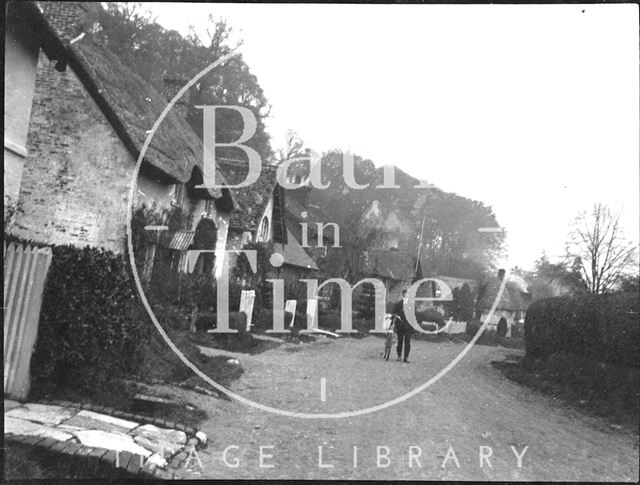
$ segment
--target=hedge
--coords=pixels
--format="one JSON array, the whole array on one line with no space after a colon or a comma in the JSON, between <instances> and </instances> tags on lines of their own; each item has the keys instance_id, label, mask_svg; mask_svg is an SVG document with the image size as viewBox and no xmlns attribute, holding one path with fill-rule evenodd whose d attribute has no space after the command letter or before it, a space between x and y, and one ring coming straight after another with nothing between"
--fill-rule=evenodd
<instances>
[{"instance_id":1,"label":"hedge","mask_svg":"<svg viewBox=\"0 0 640 485\"><path fill-rule=\"evenodd\" d=\"M527 355L535 357L546 356L562 351L615 364L640 367L639 293L618 293L608 295L572 297L560 297L540 300L535 302L529 307L525 321L525 339Z\"/></svg>"},{"instance_id":2,"label":"hedge","mask_svg":"<svg viewBox=\"0 0 640 485\"><path fill-rule=\"evenodd\" d=\"M44 288L37 342L32 359L32 372L35 384L46 381L75 386L79 389L95 389L114 377L134 372L139 364L138 345L147 338L152 327L144 310L139 303L137 292L133 284L126 256L99 249L87 247L83 249L71 246L54 246L52 262Z\"/></svg>"}]
</instances>

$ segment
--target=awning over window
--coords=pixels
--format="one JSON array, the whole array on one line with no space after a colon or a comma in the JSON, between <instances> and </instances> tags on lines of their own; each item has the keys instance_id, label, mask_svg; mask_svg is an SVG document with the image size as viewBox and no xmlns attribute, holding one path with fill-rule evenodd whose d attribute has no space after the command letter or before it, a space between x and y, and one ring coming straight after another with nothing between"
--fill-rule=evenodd
<instances>
[{"instance_id":1,"label":"awning over window","mask_svg":"<svg viewBox=\"0 0 640 485\"><path fill-rule=\"evenodd\" d=\"M195 234L195 231L177 231L173 236L171 241L169 244L169 248L174 250L185 251L190 247L193 242Z\"/></svg>"}]
</instances>

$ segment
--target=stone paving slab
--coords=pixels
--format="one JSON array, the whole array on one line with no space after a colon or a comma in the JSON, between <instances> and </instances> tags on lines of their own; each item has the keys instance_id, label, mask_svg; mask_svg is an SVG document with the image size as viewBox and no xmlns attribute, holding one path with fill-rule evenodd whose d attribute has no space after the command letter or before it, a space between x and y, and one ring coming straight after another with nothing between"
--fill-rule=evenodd
<instances>
[{"instance_id":1,"label":"stone paving slab","mask_svg":"<svg viewBox=\"0 0 640 485\"><path fill-rule=\"evenodd\" d=\"M64 441L72 439L73 435L65 431L47 425L13 417L5 413L4 422L4 432L18 435L47 437L55 439L59 441Z\"/></svg>"},{"instance_id":2,"label":"stone paving slab","mask_svg":"<svg viewBox=\"0 0 640 485\"><path fill-rule=\"evenodd\" d=\"M5 440L15 441L90 460L97 458L127 469L131 472L157 478L172 478L174 473L168 469L174 466L175 457L189 449L206 446L207 436L196 429L161 419L119 411L106 407L86 403L78 404L61 401L49 404L33 403L22 404L16 401L5 400Z\"/></svg>"},{"instance_id":3,"label":"stone paving slab","mask_svg":"<svg viewBox=\"0 0 640 485\"><path fill-rule=\"evenodd\" d=\"M100 430L108 432L126 433L139 425L139 423L85 410L81 410L74 416L67 420L63 424L64 426L77 427L85 429L91 429Z\"/></svg>"},{"instance_id":4,"label":"stone paving slab","mask_svg":"<svg viewBox=\"0 0 640 485\"><path fill-rule=\"evenodd\" d=\"M184 448L187 440L186 434L183 431L170 429L162 429L153 425L147 424L134 429L131 433L134 437L134 441L140 445L148 449L153 451L166 459L174 455Z\"/></svg>"},{"instance_id":5,"label":"stone paving slab","mask_svg":"<svg viewBox=\"0 0 640 485\"><path fill-rule=\"evenodd\" d=\"M86 429L81 431L75 431L73 435L77 438L80 443L86 446L95 447L101 447L116 451L126 451L147 457L151 455L151 451L135 443L132 436L121 433L107 432L102 430L92 429Z\"/></svg>"},{"instance_id":6,"label":"stone paving slab","mask_svg":"<svg viewBox=\"0 0 640 485\"><path fill-rule=\"evenodd\" d=\"M151 424L145 424L134 429L130 432L134 437L139 435L154 439L162 440L184 445L186 443L187 439L185 432L174 429L166 429L160 428Z\"/></svg>"},{"instance_id":7,"label":"stone paving slab","mask_svg":"<svg viewBox=\"0 0 640 485\"><path fill-rule=\"evenodd\" d=\"M28 403L10 410L11 411L5 412L5 416L22 419L54 426L68 419L79 411L76 409L53 405L46 405L34 403Z\"/></svg>"}]
</instances>

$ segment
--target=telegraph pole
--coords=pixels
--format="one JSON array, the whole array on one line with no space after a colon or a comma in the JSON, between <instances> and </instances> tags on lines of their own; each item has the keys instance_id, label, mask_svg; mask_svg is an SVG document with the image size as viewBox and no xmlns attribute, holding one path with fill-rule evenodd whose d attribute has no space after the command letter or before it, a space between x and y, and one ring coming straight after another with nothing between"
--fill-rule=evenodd
<instances>
[{"instance_id":1,"label":"telegraph pole","mask_svg":"<svg viewBox=\"0 0 640 485\"><path fill-rule=\"evenodd\" d=\"M422 243L423 237L423 233L425 221L425 215L423 214L421 229L420 234L419 245L418 249L417 254L416 266L414 270L414 274L416 273L418 268L420 257Z\"/></svg>"}]
</instances>

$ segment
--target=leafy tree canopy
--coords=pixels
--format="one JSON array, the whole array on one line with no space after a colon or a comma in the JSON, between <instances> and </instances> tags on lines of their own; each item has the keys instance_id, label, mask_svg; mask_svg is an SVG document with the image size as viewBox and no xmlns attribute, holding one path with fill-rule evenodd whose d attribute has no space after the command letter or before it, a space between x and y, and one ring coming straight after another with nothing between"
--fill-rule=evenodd
<instances>
[{"instance_id":1,"label":"leafy tree canopy","mask_svg":"<svg viewBox=\"0 0 640 485\"><path fill-rule=\"evenodd\" d=\"M381 189L384 177L384 169L375 167L372 161L354 155L354 179L359 184L370 184L366 189L353 189L345 183L343 173L343 154L337 149L324 154L321 160L323 183L331 183L327 189L312 189L309 198L310 203L322 207L335 223L346 230L341 233L344 260L333 262L337 266L341 266L343 275L351 279L361 278L362 254L366 249L381 249L385 231L384 222L392 215L398 222L400 229L398 236L400 250L417 255L422 230L421 263L425 276L438 274L479 279L488 271L493 273L497 257L501 254L504 237L502 233L479 233L478 227L495 227L499 225L491 208L480 202L434 188L415 188L420 182L399 169L395 168L395 184L400 187ZM364 216L370 212L373 205L378 209L375 216L368 219Z\"/></svg>"},{"instance_id":2,"label":"leafy tree canopy","mask_svg":"<svg viewBox=\"0 0 640 485\"><path fill-rule=\"evenodd\" d=\"M206 39L201 38L192 25L187 35L183 36L174 30L167 30L157 24L141 3L110 2L99 12L94 20L94 37L113 52L131 69L161 92L166 92L165 79L185 83L213 62L237 48L241 43L231 44L232 28L223 20L216 19L210 15ZM252 72L239 54L202 78L189 92L187 114L187 120L202 139L202 110L196 109L195 105L234 105L246 107L254 113L258 124L256 133L247 144L257 150L263 160L272 157L269 137L265 130L264 120L269 114L270 107L256 76ZM221 142L235 141L241 134L242 120L239 114L230 110L219 110L216 122L216 139ZM220 149L222 157L244 160L242 152L232 149Z\"/></svg>"}]
</instances>

